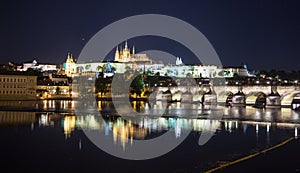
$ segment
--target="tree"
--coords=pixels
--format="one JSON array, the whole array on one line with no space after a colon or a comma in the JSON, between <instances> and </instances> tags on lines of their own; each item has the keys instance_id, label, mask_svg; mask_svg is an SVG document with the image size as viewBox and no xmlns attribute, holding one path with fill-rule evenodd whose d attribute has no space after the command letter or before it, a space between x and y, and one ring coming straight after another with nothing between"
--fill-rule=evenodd
<instances>
[{"instance_id":1,"label":"tree","mask_svg":"<svg viewBox=\"0 0 300 173\"><path fill-rule=\"evenodd\" d=\"M26 74L38 76L42 76L42 74L41 69L28 68L26 72L28 73Z\"/></svg>"},{"instance_id":2,"label":"tree","mask_svg":"<svg viewBox=\"0 0 300 173\"><path fill-rule=\"evenodd\" d=\"M138 74L134 79L131 84L131 93L136 93L136 96L141 96L142 90L143 90L145 86L144 81L141 74Z\"/></svg>"},{"instance_id":3,"label":"tree","mask_svg":"<svg viewBox=\"0 0 300 173\"><path fill-rule=\"evenodd\" d=\"M173 71L168 69L167 72L167 76L170 76L173 72Z\"/></svg>"},{"instance_id":4,"label":"tree","mask_svg":"<svg viewBox=\"0 0 300 173\"><path fill-rule=\"evenodd\" d=\"M154 72L148 69L146 72L146 75L149 76L153 76L154 73L152 73Z\"/></svg>"},{"instance_id":5,"label":"tree","mask_svg":"<svg viewBox=\"0 0 300 173\"><path fill-rule=\"evenodd\" d=\"M97 66L96 70L100 72L103 72L103 67L101 66Z\"/></svg>"},{"instance_id":6,"label":"tree","mask_svg":"<svg viewBox=\"0 0 300 173\"><path fill-rule=\"evenodd\" d=\"M115 70L117 69L113 66L111 66L112 73L113 72L117 71Z\"/></svg>"},{"instance_id":7,"label":"tree","mask_svg":"<svg viewBox=\"0 0 300 173\"><path fill-rule=\"evenodd\" d=\"M226 78L227 74L226 76L226 71L220 71L219 73L218 71L218 76L223 76L221 77L225 76Z\"/></svg>"},{"instance_id":8,"label":"tree","mask_svg":"<svg viewBox=\"0 0 300 173\"><path fill-rule=\"evenodd\" d=\"M272 69L269 73L270 77L271 77L275 78L278 73L275 69Z\"/></svg>"},{"instance_id":9,"label":"tree","mask_svg":"<svg viewBox=\"0 0 300 173\"><path fill-rule=\"evenodd\" d=\"M199 73L199 78L202 78L202 73Z\"/></svg>"},{"instance_id":10,"label":"tree","mask_svg":"<svg viewBox=\"0 0 300 173\"><path fill-rule=\"evenodd\" d=\"M126 66L125 69L125 71L130 71L131 69L131 67L130 66Z\"/></svg>"},{"instance_id":11,"label":"tree","mask_svg":"<svg viewBox=\"0 0 300 173\"><path fill-rule=\"evenodd\" d=\"M89 64L88 63L85 67L85 68L87 71L91 70L91 65Z\"/></svg>"},{"instance_id":12,"label":"tree","mask_svg":"<svg viewBox=\"0 0 300 173\"><path fill-rule=\"evenodd\" d=\"M107 91L107 85L109 82L109 78L100 78L100 77L96 79L95 84L95 91L96 93L100 92L101 96L102 99L102 95L106 93Z\"/></svg>"},{"instance_id":13,"label":"tree","mask_svg":"<svg viewBox=\"0 0 300 173\"><path fill-rule=\"evenodd\" d=\"M80 66L78 67L77 68L77 72L79 73L83 73L81 72L85 69L81 66Z\"/></svg>"},{"instance_id":14,"label":"tree","mask_svg":"<svg viewBox=\"0 0 300 173\"><path fill-rule=\"evenodd\" d=\"M187 79L188 78L191 78L192 76L192 74L190 72L186 74Z\"/></svg>"},{"instance_id":15,"label":"tree","mask_svg":"<svg viewBox=\"0 0 300 173\"><path fill-rule=\"evenodd\" d=\"M56 93L57 95L60 94L60 87L56 87Z\"/></svg>"}]
</instances>

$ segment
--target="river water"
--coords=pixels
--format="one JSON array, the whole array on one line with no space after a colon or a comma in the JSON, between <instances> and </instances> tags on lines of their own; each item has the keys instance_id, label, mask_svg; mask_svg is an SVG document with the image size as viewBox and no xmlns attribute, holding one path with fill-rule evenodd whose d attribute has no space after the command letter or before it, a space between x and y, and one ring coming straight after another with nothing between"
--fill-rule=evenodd
<instances>
[{"instance_id":1,"label":"river water","mask_svg":"<svg viewBox=\"0 0 300 173\"><path fill-rule=\"evenodd\" d=\"M298 129L300 129L300 122L299 113L288 108L274 109L259 109L251 107L230 107L216 106L212 109L195 104L172 103L162 112L162 116L155 116L162 110L160 102L153 105L143 102L132 102L132 107L139 112L146 112L152 109L157 112L148 116L140 116L133 119L120 117L110 101L95 102L88 105L95 107L97 111L76 112L77 101L49 100L39 102L31 101L4 101L0 102L0 137L1 169L7 169L11 172L112 172L202 172L222 164L273 146L288 138L298 136ZM173 150L157 158L136 161L123 159L113 156L98 148L86 135L85 131L93 131L103 135L107 138L112 140L112 146L121 149L124 153L134 146L135 140L146 140L155 138L163 135L167 132L171 132L174 139L180 138L185 131L190 131L186 139ZM203 132L209 132L214 135L203 145L199 145L199 138ZM216 112L222 116L211 117Z\"/></svg>"}]
</instances>

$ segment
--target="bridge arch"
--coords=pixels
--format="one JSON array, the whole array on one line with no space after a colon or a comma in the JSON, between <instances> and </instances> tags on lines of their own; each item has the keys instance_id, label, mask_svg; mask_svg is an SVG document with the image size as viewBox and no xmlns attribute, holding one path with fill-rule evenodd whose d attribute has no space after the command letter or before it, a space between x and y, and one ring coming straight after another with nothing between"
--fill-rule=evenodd
<instances>
[{"instance_id":1,"label":"bridge arch","mask_svg":"<svg viewBox=\"0 0 300 173\"><path fill-rule=\"evenodd\" d=\"M246 105L264 106L266 103L266 99L267 95L263 92L259 91L253 91L255 92L250 92L246 97Z\"/></svg>"},{"instance_id":2,"label":"bridge arch","mask_svg":"<svg viewBox=\"0 0 300 173\"><path fill-rule=\"evenodd\" d=\"M281 97L281 105L285 107L292 107L293 109L297 109L295 108L300 107L300 91L293 91L295 92L291 92L286 94Z\"/></svg>"},{"instance_id":3,"label":"bridge arch","mask_svg":"<svg viewBox=\"0 0 300 173\"><path fill-rule=\"evenodd\" d=\"M217 101L218 103L228 105L231 99L232 99L233 93L234 92L228 91L222 91L222 93L221 91L217 97Z\"/></svg>"},{"instance_id":4,"label":"bridge arch","mask_svg":"<svg viewBox=\"0 0 300 173\"><path fill-rule=\"evenodd\" d=\"M294 96L294 98L292 102L292 109L295 109L300 110L300 91L298 94L297 92Z\"/></svg>"}]
</instances>

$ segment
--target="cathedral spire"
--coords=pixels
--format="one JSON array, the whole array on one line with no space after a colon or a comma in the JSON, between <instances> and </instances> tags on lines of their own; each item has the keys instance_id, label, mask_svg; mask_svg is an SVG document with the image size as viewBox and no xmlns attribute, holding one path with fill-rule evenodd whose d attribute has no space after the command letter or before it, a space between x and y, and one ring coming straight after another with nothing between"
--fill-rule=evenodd
<instances>
[{"instance_id":1,"label":"cathedral spire","mask_svg":"<svg viewBox=\"0 0 300 173\"><path fill-rule=\"evenodd\" d=\"M67 61L65 62L74 62L72 55L69 51L67 57Z\"/></svg>"},{"instance_id":2,"label":"cathedral spire","mask_svg":"<svg viewBox=\"0 0 300 173\"><path fill-rule=\"evenodd\" d=\"M68 51L67 59L70 59L71 57L70 51L69 53Z\"/></svg>"},{"instance_id":3,"label":"cathedral spire","mask_svg":"<svg viewBox=\"0 0 300 173\"><path fill-rule=\"evenodd\" d=\"M117 45L116 47L116 53L115 51L116 55L118 53L119 55L119 49Z\"/></svg>"},{"instance_id":4,"label":"cathedral spire","mask_svg":"<svg viewBox=\"0 0 300 173\"><path fill-rule=\"evenodd\" d=\"M119 61L119 55L120 57L119 53L118 46L116 46L116 50L114 59L115 61Z\"/></svg>"},{"instance_id":5,"label":"cathedral spire","mask_svg":"<svg viewBox=\"0 0 300 173\"><path fill-rule=\"evenodd\" d=\"M132 52L133 56L135 53L135 46L133 45Z\"/></svg>"},{"instance_id":6,"label":"cathedral spire","mask_svg":"<svg viewBox=\"0 0 300 173\"><path fill-rule=\"evenodd\" d=\"M128 46L127 39L125 43L125 48L123 49L128 50Z\"/></svg>"}]
</instances>

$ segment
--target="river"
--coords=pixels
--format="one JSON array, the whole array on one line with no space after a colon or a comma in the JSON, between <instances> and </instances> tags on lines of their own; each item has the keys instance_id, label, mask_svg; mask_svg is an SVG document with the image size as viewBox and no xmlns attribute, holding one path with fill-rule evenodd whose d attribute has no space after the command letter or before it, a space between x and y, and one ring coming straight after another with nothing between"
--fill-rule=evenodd
<instances>
[{"instance_id":1,"label":"river","mask_svg":"<svg viewBox=\"0 0 300 173\"><path fill-rule=\"evenodd\" d=\"M235 160L273 146L291 137L297 138L300 125L299 113L288 108L274 109L259 109L251 107L230 107L216 106L212 109L207 109L195 104L173 103L163 110L160 102L153 105L143 102L131 102L132 107L139 112L146 112L152 109L155 113L148 116L126 117L119 116L111 101L101 101L88 104L96 108L97 112L88 110L78 113L76 110L77 102L64 100L48 100L46 101L0 101L0 108L1 168L14 172L91 172L95 170L99 172L203 172L227 162ZM187 137L176 148L161 156L152 159L135 161L119 158L109 154L96 146L86 135L86 131L91 131L103 134L104 138L112 139L112 148L116 147L125 152L134 147L136 140L145 140L157 138L170 131L174 139L180 138L185 132L189 132ZM203 145L199 145L199 139L203 131L214 134ZM220 116L209 116L218 112ZM163 111L161 116L153 116L158 115L161 109ZM254 168L260 165L253 165Z\"/></svg>"}]
</instances>

